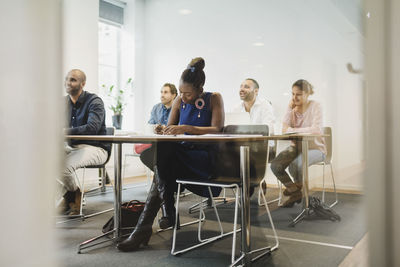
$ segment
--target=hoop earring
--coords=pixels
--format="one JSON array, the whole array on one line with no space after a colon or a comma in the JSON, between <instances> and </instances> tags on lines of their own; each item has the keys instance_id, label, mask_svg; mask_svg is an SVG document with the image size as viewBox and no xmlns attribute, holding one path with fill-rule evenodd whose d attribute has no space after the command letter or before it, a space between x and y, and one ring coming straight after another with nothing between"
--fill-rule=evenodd
<instances>
[{"instance_id":1,"label":"hoop earring","mask_svg":"<svg viewBox=\"0 0 400 267\"><path fill-rule=\"evenodd\" d=\"M205 101L203 99L199 97L200 98L196 99L195 104L196 108L199 109L198 118L200 118L200 111L203 109L205 105Z\"/></svg>"}]
</instances>

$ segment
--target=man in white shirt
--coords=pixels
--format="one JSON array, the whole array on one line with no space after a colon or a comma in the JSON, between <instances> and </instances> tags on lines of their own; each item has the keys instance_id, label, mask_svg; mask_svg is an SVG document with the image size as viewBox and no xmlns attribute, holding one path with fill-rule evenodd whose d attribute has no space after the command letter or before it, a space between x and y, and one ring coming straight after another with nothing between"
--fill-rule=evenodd
<instances>
[{"instance_id":1,"label":"man in white shirt","mask_svg":"<svg viewBox=\"0 0 400 267\"><path fill-rule=\"evenodd\" d=\"M271 102L265 99L258 97L259 88L259 84L256 80L251 78L246 78L242 83L240 87L239 93L242 103L234 108L233 112L245 112L249 114L251 124L264 124L268 125L270 136L274 133L275 116L273 110ZM270 140L269 143L269 162L274 159L276 154L275 141ZM266 182L261 184L265 194L266 186ZM251 196L254 191L254 187L250 188Z\"/></svg>"},{"instance_id":2,"label":"man in white shirt","mask_svg":"<svg viewBox=\"0 0 400 267\"><path fill-rule=\"evenodd\" d=\"M242 82L239 92L240 98L243 102L239 105L234 108L233 112L245 112L249 113L250 119L251 124L267 124L269 128L270 135L274 133L275 118L271 102L265 99L258 97L259 85L257 81L253 79L249 78Z\"/></svg>"}]
</instances>

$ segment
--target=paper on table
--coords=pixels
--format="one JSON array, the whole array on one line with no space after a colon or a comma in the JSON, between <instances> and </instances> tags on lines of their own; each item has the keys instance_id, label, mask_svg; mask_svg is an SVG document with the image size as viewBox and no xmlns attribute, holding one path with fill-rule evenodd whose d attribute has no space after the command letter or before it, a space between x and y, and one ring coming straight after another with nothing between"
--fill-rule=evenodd
<instances>
[{"instance_id":1,"label":"paper on table","mask_svg":"<svg viewBox=\"0 0 400 267\"><path fill-rule=\"evenodd\" d=\"M175 135L169 135L151 134L147 134L145 135L140 135L140 137L173 137L186 138L191 139L195 137L232 137L243 136L243 134L213 134L195 135L187 135L183 134ZM259 136L263 136L260 134L246 134L244 135ZM135 136L139 136L137 135L128 135L133 137Z\"/></svg>"},{"instance_id":2,"label":"paper on table","mask_svg":"<svg viewBox=\"0 0 400 267\"><path fill-rule=\"evenodd\" d=\"M282 135L286 135L299 134L296 132L285 132L287 133L282 133Z\"/></svg>"},{"instance_id":3,"label":"paper on table","mask_svg":"<svg viewBox=\"0 0 400 267\"><path fill-rule=\"evenodd\" d=\"M263 136L260 134L205 134L200 136L211 137L233 137L245 135L258 136Z\"/></svg>"},{"instance_id":4,"label":"paper on table","mask_svg":"<svg viewBox=\"0 0 400 267\"><path fill-rule=\"evenodd\" d=\"M282 134L283 135L292 135L296 134L301 135L311 135L311 133L297 132L287 132Z\"/></svg>"}]
</instances>

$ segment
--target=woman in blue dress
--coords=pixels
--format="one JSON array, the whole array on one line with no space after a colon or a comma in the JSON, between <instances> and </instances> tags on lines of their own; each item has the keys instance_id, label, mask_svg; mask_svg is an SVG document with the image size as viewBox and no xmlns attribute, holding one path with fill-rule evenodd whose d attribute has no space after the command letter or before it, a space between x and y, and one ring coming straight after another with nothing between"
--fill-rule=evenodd
<instances>
[{"instance_id":1,"label":"woman in blue dress","mask_svg":"<svg viewBox=\"0 0 400 267\"><path fill-rule=\"evenodd\" d=\"M176 179L181 178L211 179L214 175L214 168L213 163L217 150L215 145L204 145L185 142L178 143L174 142L161 142L141 153L141 159L144 164L155 171L153 182L147 198L145 207L134 230L127 239L118 244L118 249L122 251L133 251L138 249L142 244L146 246L152 234L152 225L159 209L163 205L163 218L159 221L161 229L172 226L175 222L174 194L177 188ZM179 90L180 94L174 101L167 126L157 128L159 133L168 135L187 134L195 135L217 133L221 132L224 125L224 107L221 95L217 93L205 92L203 88L205 81L205 74L203 70L205 65L204 59L195 57L181 75ZM198 194L207 196L202 187L189 188ZM220 192L215 189L212 194L216 196ZM154 164L153 157L156 161L156 168L153 168Z\"/></svg>"}]
</instances>

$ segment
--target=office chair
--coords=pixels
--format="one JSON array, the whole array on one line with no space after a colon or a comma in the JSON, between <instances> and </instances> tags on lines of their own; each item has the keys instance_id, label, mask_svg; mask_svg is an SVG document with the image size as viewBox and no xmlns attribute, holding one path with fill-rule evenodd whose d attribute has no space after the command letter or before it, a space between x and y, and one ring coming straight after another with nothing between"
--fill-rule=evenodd
<instances>
[{"instance_id":1,"label":"office chair","mask_svg":"<svg viewBox=\"0 0 400 267\"><path fill-rule=\"evenodd\" d=\"M325 137L325 142L327 153L324 161L319 162L313 165L322 165L323 167L323 185L322 198L322 202L325 203L325 166L328 165L330 166L332 182L333 184L335 196L335 201L328 206L332 207L335 206L338 202L338 196L335 182L333 169L332 164L332 146L333 148L332 141L332 128L330 127L323 127L323 134L330 135L327 137Z\"/></svg>"},{"instance_id":2,"label":"office chair","mask_svg":"<svg viewBox=\"0 0 400 267\"><path fill-rule=\"evenodd\" d=\"M81 194L80 213L77 215L71 215L65 216L69 218L74 218L83 219L88 218L108 212L112 210L113 210L113 208L94 213L87 215L83 214L83 206L85 203L85 194L86 194L94 190L101 189L101 192L105 192L105 186L108 175L106 168L106 164L107 164L109 160L111 155L111 151L110 151L105 162L103 164L97 165L83 166L83 172L82 177L80 180L75 170L74 172L78 182L81 189ZM86 169L99 169L99 174L101 174L100 186L98 187L85 192L85 175ZM115 131L115 127L106 127L106 135L114 135ZM60 223L62 222L57 222Z\"/></svg>"},{"instance_id":3,"label":"office chair","mask_svg":"<svg viewBox=\"0 0 400 267\"><path fill-rule=\"evenodd\" d=\"M326 165L330 165L331 175L335 196L335 201L328 206L332 207L335 206L338 202L338 196L335 183L333 170L332 163L332 131L331 127L323 127L322 129L324 134L329 136L325 138L325 142L327 153L324 161L318 162L310 166L312 166L316 165L323 166L323 183L322 198L322 202L325 203L325 167ZM278 201L278 206L282 205L281 204L282 194L282 182L281 184L279 180L277 180L279 191L279 197L276 199L269 201L268 204L272 203L273 202ZM263 205L260 201L260 198L261 194L264 194L264 190L261 190L263 187L262 183L265 182L265 188L266 186L266 178L265 178L260 182L259 198L258 202L260 206Z\"/></svg>"},{"instance_id":4,"label":"office chair","mask_svg":"<svg viewBox=\"0 0 400 267\"><path fill-rule=\"evenodd\" d=\"M228 235L233 235L231 260L232 264L236 264L241 259L235 259L236 239L236 234L239 230L237 228L238 206L244 207L239 200L239 193L242 188L242 184L240 176L239 157L239 153L240 145L231 143L224 143L224 153L219 155L217 164L219 173L217 178L205 181L201 181L193 179L177 179L178 188L176 204L176 218L178 217L179 205L179 196L182 185L196 185L207 186L212 205L218 222L220 233L216 236L204 239L201 236L202 223L205 219L205 215L202 204L200 206L198 232L198 239L199 243L190 247L177 251L176 244L177 221L175 224L173 234L173 242L171 252L172 255L177 255L215 241ZM224 233L212 192L210 187L233 188L235 193L235 201L233 230L227 233ZM258 186L263 178L266 170L268 154L268 142L252 142L247 144L250 148L250 186ZM268 135L268 125L227 125L222 132L225 134L260 134L266 136ZM279 243L277 235L268 206L264 197L265 208L274 234L275 244L273 247L269 246L252 251L257 252L268 250L254 259L258 258L269 252L274 250L278 247ZM234 174L227 177L224 173L227 169Z\"/></svg>"}]
</instances>

